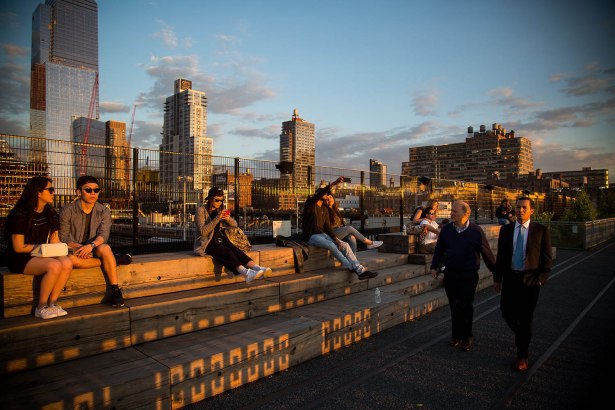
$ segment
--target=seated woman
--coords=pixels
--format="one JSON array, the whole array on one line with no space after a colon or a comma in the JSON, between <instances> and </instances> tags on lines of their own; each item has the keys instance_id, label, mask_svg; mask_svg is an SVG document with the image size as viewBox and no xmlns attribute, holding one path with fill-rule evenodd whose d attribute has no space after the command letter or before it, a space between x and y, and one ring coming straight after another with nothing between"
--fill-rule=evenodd
<instances>
[{"instance_id":1,"label":"seated woman","mask_svg":"<svg viewBox=\"0 0 615 410\"><path fill-rule=\"evenodd\" d=\"M420 225L422 231L420 236L419 253L432 254L434 253L435 247L440 230L440 228L436 221L436 211L432 208L428 207L425 210L427 218L422 221Z\"/></svg>"},{"instance_id":2,"label":"seated woman","mask_svg":"<svg viewBox=\"0 0 615 410\"><path fill-rule=\"evenodd\" d=\"M408 225L408 232L412 232L416 233L420 231L418 227L421 223L423 221L427 219L427 215L426 210L430 207L436 214L438 209L438 201L434 199L429 200L426 207L420 206L415 209L412 216L409 224Z\"/></svg>"},{"instance_id":3,"label":"seated woman","mask_svg":"<svg viewBox=\"0 0 615 410\"><path fill-rule=\"evenodd\" d=\"M363 236L357 229L350 225L345 225L344 221L341 215L337 204L333 196L329 193L323 197L323 202L329 213L329 218L331 227L337 238L341 239L349 244L353 253L356 255L357 249L357 239L361 242L367 245L367 249L376 249L384 243L381 241L373 241Z\"/></svg>"},{"instance_id":4,"label":"seated woman","mask_svg":"<svg viewBox=\"0 0 615 410\"><path fill-rule=\"evenodd\" d=\"M248 283L254 280L263 278L272 272L270 268L258 266L250 257L231 243L221 231L221 226L238 227L237 223L230 215L230 211L224 211L222 206L224 201L224 193L222 189L214 187L209 190L205 205L197 208L195 220L196 226L196 238L194 244L194 253L199 256L210 255L228 270L233 272L237 275L243 275Z\"/></svg>"},{"instance_id":5,"label":"seated woman","mask_svg":"<svg viewBox=\"0 0 615 410\"><path fill-rule=\"evenodd\" d=\"M33 177L27 182L23 192L16 204L7 217L4 236L7 242L7 248L6 252L9 270L14 273L22 273L28 275L41 276L38 303L34 313L37 318L48 319L66 315L68 313L58 305L57 301L73 269L72 262L68 256L56 257L39 257L31 256L31 252L41 243L59 243L59 218L57 213L52 207L54 196L54 189L51 179L44 177Z\"/></svg>"}]
</instances>

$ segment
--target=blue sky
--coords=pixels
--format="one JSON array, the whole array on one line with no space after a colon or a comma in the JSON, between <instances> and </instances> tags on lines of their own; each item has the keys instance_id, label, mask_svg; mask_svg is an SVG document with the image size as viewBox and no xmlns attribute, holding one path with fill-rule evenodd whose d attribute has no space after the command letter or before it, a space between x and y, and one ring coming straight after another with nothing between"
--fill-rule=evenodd
<instances>
[{"instance_id":1,"label":"blue sky","mask_svg":"<svg viewBox=\"0 0 615 410\"><path fill-rule=\"evenodd\" d=\"M575 170L585 166L615 170L615 4L612 0L563 1L422 1L402 0L366 1L359 0L335 1L191 1L99 0L100 119L130 122L132 105L138 103L132 141L138 147L156 147L160 142L164 98L172 94L174 78L192 79L194 88L208 93L208 135L214 139L214 155L278 160L281 122L289 120L295 107L303 119L316 124L316 164L366 170L372 157L389 165L389 172L398 174L411 146L464 142L467 128L496 123L532 140L535 167L544 171ZM24 0L0 2L0 132L27 135L28 122L31 15L39 1Z\"/></svg>"}]
</instances>

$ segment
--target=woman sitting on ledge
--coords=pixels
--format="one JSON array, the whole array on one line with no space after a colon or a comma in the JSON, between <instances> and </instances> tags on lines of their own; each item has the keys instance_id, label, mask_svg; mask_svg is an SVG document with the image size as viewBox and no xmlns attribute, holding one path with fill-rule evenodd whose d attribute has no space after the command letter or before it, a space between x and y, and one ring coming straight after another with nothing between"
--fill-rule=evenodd
<instances>
[{"instance_id":1,"label":"woman sitting on ledge","mask_svg":"<svg viewBox=\"0 0 615 410\"><path fill-rule=\"evenodd\" d=\"M222 226L237 227L237 223L230 215L230 210L225 211L223 207L224 199L224 193L222 189L214 187L209 190L205 205L197 208L195 220L196 226L196 238L194 244L194 254L200 256L210 255L228 270L233 272L237 275L243 275L248 283L256 279L260 279L271 273L271 268L258 266L250 257L231 243L221 231Z\"/></svg>"},{"instance_id":2,"label":"woman sitting on ledge","mask_svg":"<svg viewBox=\"0 0 615 410\"><path fill-rule=\"evenodd\" d=\"M54 189L51 179L44 177L34 177L29 179L21 196L7 218L4 236L7 243L6 253L8 261L8 267L11 272L41 277L38 304L35 310L35 317L44 319L48 319L66 315L68 313L56 303L73 269L72 262L68 256L54 257L45 257L31 256L31 252L41 243L60 243L58 231L60 226L58 214L52 207L54 196Z\"/></svg>"},{"instance_id":3,"label":"woman sitting on ledge","mask_svg":"<svg viewBox=\"0 0 615 410\"><path fill-rule=\"evenodd\" d=\"M328 211L329 215L330 224L336 237L346 242L350 245L352 251L356 256L357 250L357 240L367 245L367 249L376 249L384 243L381 241L372 241L361 234L357 229L350 225L346 225L333 196L329 193L323 197L323 202Z\"/></svg>"}]
</instances>

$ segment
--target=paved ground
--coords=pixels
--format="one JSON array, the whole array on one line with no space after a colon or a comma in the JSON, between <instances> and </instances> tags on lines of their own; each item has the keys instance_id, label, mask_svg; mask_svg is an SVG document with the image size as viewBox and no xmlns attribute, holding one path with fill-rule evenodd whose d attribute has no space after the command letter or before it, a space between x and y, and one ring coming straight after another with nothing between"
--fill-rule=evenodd
<instances>
[{"instance_id":1,"label":"paved ground","mask_svg":"<svg viewBox=\"0 0 615 410\"><path fill-rule=\"evenodd\" d=\"M499 297L491 288L478 292L475 304L475 346L473 352L462 352L446 345L450 334L449 309L443 308L413 322L402 324L345 349L312 360L283 372L188 407L192 410L217 408L292 409L302 408L325 409L497 409L502 408L525 409L579 409L608 408L611 396L609 389L614 388L615 340L615 243L611 242L587 252L559 250L553 275L542 291L535 316L535 330L530 353L530 370L523 374L513 370L515 351L513 335L500 316Z\"/></svg>"}]
</instances>

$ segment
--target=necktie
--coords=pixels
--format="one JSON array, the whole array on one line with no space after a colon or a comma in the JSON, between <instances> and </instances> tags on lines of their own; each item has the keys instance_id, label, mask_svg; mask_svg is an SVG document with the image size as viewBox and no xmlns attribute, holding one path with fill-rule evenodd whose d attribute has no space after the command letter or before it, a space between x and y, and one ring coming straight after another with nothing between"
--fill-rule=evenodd
<instances>
[{"instance_id":1,"label":"necktie","mask_svg":"<svg viewBox=\"0 0 615 410\"><path fill-rule=\"evenodd\" d=\"M519 224L519 231L516 242L515 251L513 257L513 270L523 270L524 266L524 251L523 253L524 239L523 226Z\"/></svg>"}]
</instances>

